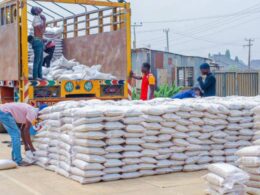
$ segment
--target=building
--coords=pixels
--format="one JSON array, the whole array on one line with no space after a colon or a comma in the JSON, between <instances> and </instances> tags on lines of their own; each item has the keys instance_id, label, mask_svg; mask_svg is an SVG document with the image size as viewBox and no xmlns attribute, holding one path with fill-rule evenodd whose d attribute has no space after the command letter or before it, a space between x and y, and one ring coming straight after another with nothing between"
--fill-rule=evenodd
<instances>
[{"instance_id":1,"label":"building","mask_svg":"<svg viewBox=\"0 0 260 195\"><path fill-rule=\"evenodd\" d=\"M164 84L171 84L175 83L179 86L188 87L192 87L195 83L197 78L200 74L199 66L203 63L209 63L214 71L219 69L218 65L211 60L212 59L196 56L186 56L178 54L144 48L140 48L138 49L132 50L132 67L135 72L139 75L141 75L141 67L143 62L149 62L151 65L151 70L157 79L157 86ZM137 82L135 87L139 88L141 83Z\"/></svg>"},{"instance_id":2,"label":"building","mask_svg":"<svg viewBox=\"0 0 260 195\"><path fill-rule=\"evenodd\" d=\"M237 57L236 56L233 60L231 57L229 52L227 52L228 50L226 52L226 54L220 54L222 53L210 55L209 58L215 62L221 67L221 71L225 71L229 72L230 71L234 72L239 71L248 71L248 66L241 60Z\"/></svg>"}]
</instances>

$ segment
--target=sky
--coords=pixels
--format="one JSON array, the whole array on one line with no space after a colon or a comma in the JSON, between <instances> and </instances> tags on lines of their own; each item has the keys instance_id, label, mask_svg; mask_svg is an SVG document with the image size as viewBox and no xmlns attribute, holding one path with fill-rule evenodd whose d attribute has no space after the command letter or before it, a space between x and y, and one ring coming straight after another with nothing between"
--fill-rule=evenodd
<instances>
[{"instance_id":1,"label":"sky","mask_svg":"<svg viewBox=\"0 0 260 195\"><path fill-rule=\"evenodd\" d=\"M249 43L244 40L250 38L254 39L252 50L252 59L260 59L260 0L159 0L126 0L131 3L132 13L132 23L140 24L142 21L142 27L136 27L137 43L137 47L150 47L157 50L166 50L166 33L163 32L163 29L169 29L169 41L170 51L178 54L207 57L210 52L210 54L225 53L226 49L230 50L232 58L238 57L247 63L248 57L248 47L242 46ZM56 11L63 14L67 13L54 6ZM84 9L76 6L74 11L84 11ZM68 9L73 9L72 5L66 5ZM133 40L133 32L132 37Z\"/></svg>"},{"instance_id":2,"label":"sky","mask_svg":"<svg viewBox=\"0 0 260 195\"><path fill-rule=\"evenodd\" d=\"M130 0L132 9L132 23L140 24L142 21L142 27L136 27L137 41L137 47L151 47L152 49L165 50L166 46L166 33L163 32L163 29L169 29L170 52L178 53L186 55L200 56L207 57L209 53L214 54L221 52L224 53L226 49L230 49L232 58L238 57L247 63L248 55L248 47L242 46L249 43L244 40L250 38L254 39L252 50L252 59L260 59L260 0L171 0Z\"/></svg>"}]
</instances>

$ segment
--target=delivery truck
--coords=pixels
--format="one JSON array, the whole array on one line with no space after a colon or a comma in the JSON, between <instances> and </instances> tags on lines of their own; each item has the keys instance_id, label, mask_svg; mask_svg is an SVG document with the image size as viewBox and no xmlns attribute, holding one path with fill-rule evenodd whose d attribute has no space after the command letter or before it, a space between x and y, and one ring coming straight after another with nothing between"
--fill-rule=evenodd
<instances>
[{"instance_id":1,"label":"delivery truck","mask_svg":"<svg viewBox=\"0 0 260 195\"><path fill-rule=\"evenodd\" d=\"M131 11L129 3L115 1L89 0L5 0L0 3L0 92L1 103L16 101L19 102L27 102L36 105L43 103L53 104L59 101L70 100L77 100L93 98L102 99L122 99L131 98L131 86L128 81L128 77L131 70ZM109 80L86 80L82 79L78 80L34 80L29 77L29 61L30 47L28 41L28 37L32 24L33 17L30 11L33 6L39 7L43 10L42 14L46 17L48 27L58 27L62 29L62 45L63 49L62 54L67 60L74 59L80 63L89 66L98 64L102 65L101 71L105 73L112 73L117 79Z\"/></svg>"}]
</instances>

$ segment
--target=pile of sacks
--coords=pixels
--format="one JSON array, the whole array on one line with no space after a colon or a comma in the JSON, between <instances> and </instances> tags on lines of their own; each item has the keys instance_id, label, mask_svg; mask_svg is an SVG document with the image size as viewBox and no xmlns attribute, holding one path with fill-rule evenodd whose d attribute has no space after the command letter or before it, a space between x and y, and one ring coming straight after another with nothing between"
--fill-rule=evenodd
<instances>
[{"instance_id":1,"label":"pile of sacks","mask_svg":"<svg viewBox=\"0 0 260 195\"><path fill-rule=\"evenodd\" d=\"M100 181L106 181L182 171L194 171L206 169L208 164L220 162L234 163L237 159L235 153L240 148L251 145L254 132L253 115L251 109L260 103L260 97L250 98L240 98L236 97L222 98L212 98L185 100L157 99L145 102L141 101L101 101L97 100L61 102L45 109L41 112L42 124L43 128L34 140L37 150L37 157L41 166L83 183L90 183Z\"/></svg>"},{"instance_id":2,"label":"pile of sacks","mask_svg":"<svg viewBox=\"0 0 260 195\"><path fill-rule=\"evenodd\" d=\"M90 67L85 65L83 65L73 59L74 60L68 60L63 56L60 57L60 58L53 62L51 64L50 68L47 68L43 67L43 78L47 80L113 80L117 79L116 77L111 74L104 73L100 72L102 67L101 65L94 65ZM29 69L30 77L31 77L33 70L33 63L29 63Z\"/></svg>"},{"instance_id":3,"label":"pile of sacks","mask_svg":"<svg viewBox=\"0 0 260 195\"><path fill-rule=\"evenodd\" d=\"M260 146L249 146L251 147L246 147L240 150L236 153L239 157L238 161L237 162L241 168L249 174L250 178L250 179L246 184L247 188L247 192L251 194L258 195L260 194Z\"/></svg>"},{"instance_id":4,"label":"pile of sacks","mask_svg":"<svg viewBox=\"0 0 260 195\"><path fill-rule=\"evenodd\" d=\"M249 177L247 173L240 169L232 165L223 163L215 163L217 164L212 164L208 166L209 173L203 178L207 181L208 188L206 191L207 194L212 195L222 195L226 194L233 195L244 195L245 193L245 183L248 181Z\"/></svg>"},{"instance_id":5,"label":"pile of sacks","mask_svg":"<svg viewBox=\"0 0 260 195\"><path fill-rule=\"evenodd\" d=\"M255 135L253 139L255 141L253 142L254 146L247 147L243 148L236 153L236 155L240 157L239 158L237 162L241 168L249 174L250 178L249 182L247 182L247 193L256 195L260 194L260 107L258 106L252 110L254 114L254 121Z\"/></svg>"},{"instance_id":6,"label":"pile of sacks","mask_svg":"<svg viewBox=\"0 0 260 195\"><path fill-rule=\"evenodd\" d=\"M255 107L254 109L252 109L253 114L254 112L254 126L255 132L253 140L254 140L254 145L260 145L260 106Z\"/></svg>"},{"instance_id":7,"label":"pile of sacks","mask_svg":"<svg viewBox=\"0 0 260 195\"><path fill-rule=\"evenodd\" d=\"M43 79L50 80L113 80L118 79L111 74L104 73L100 72L102 67L101 65L97 65L89 66L81 64L73 59L69 60L63 57L63 41L62 37L63 29L60 27L47 27L44 35L44 39L49 40L53 40L55 43L55 49L53 57L50 68L43 67L42 70L43 75ZM34 53L31 44L28 44L29 52L28 51L29 61L29 78L32 78L33 70ZM33 30L31 28L30 34L33 34ZM44 53L44 57L48 54Z\"/></svg>"}]
</instances>

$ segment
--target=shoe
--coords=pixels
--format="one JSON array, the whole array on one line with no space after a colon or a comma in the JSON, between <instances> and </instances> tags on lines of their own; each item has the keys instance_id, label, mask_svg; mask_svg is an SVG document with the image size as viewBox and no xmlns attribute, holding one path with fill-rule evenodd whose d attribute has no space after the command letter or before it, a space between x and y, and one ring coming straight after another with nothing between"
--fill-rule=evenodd
<instances>
[{"instance_id":1,"label":"shoe","mask_svg":"<svg viewBox=\"0 0 260 195\"><path fill-rule=\"evenodd\" d=\"M25 167L33 165L35 162L31 163L32 162L28 163L30 162L21 161L18 165L18 166L23 167Z\"/></svg>"}]
</instances>

